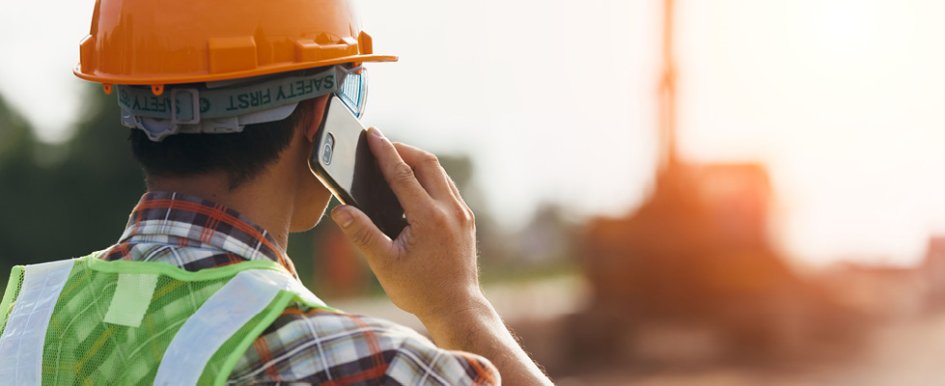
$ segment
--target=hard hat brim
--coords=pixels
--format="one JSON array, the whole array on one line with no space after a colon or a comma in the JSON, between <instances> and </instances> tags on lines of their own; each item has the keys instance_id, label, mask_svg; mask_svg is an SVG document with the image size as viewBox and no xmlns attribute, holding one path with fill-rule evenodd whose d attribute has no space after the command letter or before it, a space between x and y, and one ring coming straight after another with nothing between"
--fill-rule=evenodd
<instances>
[{"instance_id":1,"label":"hard hat brim","mask_svg":"<svg viewBox=\"0 0 945 386\"><path fill-rule=\"evenodd\" d=\"M81 66L77 65L73 71L76 76L83 79L108 85L166 85L209 82L253 77L334 65L346 63L381 62L395 62L399 60L398 56L389 55L367 54L365 55L354 55L329 59L320 61L299 63L285 63L240 71L221 73L197 73L190 75L163 76L159 75L138 74L134 76L120 75L96 72L90 73L81 72Z\"/></svg>"}]
</instances>

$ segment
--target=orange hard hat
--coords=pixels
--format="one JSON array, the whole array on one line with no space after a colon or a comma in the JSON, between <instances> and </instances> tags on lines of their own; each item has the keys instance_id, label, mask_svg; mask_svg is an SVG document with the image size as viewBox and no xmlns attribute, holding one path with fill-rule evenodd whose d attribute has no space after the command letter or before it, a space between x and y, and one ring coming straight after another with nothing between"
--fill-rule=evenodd
<instances>
[{"instance_id":1,"label":"orange hard hat","mask_svg":"<svg viewBox=\"0 0 945 386\"><path fill-rule=\"evenodd\" d=\"M165 0L96 0L90 33L80 44L80 63L73 71L78 77L103 84L107 93L113 85L150 85L155 95L163 94L164 85L207 82L244 78L346 63L397 61L397 56L373 54L372 38L360 29L347 0L231 0L225 1Z\"/></svg>"}]
</instances>

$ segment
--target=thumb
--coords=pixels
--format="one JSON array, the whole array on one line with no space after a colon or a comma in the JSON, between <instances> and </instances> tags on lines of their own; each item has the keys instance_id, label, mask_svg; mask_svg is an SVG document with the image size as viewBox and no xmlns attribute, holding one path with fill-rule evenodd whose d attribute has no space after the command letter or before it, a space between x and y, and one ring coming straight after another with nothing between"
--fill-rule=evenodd
<instances>
[{"instance_id":1,"label":"thumb","mask_svg":"<svg viewBox=\"0 0 945 386\"><path fill-rule=\"evenodd\" d=\"M385 256L390 247L391 241L377 227L368 216L358 209L349 205L342 205L332 209L331 216L333 220L341 229L348 240L354 244L364 253L370 257L381 256Z\"/></svg>"}]
</instances>

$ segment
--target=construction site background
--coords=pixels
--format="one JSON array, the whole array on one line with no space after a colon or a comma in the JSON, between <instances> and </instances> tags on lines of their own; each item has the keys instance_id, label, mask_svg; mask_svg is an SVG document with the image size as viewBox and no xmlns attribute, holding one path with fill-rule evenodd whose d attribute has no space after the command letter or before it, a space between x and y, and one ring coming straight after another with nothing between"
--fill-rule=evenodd
<instances>
[{"instance_id":1,"label":"construction site background","mask_svg":"<svg viewBox=\"0 0 945 386\"><path fill-rule=\"evenodd\" d=\"M682 67L674 58L674 1L665 0L661 41L662 68L653 95L658 111L656 166L644 200L625 212L587 218L573 217L565 202L536 203L534 214L521 228L504 226L486 204L475 161L469 154L440 154L442 162L477 215L484 289L527 348L560 385L945 385L945 375L939 363L945 354L945 235L929 234L927 247L915 266L854 263L857 259L815 268L796 264L798 256L788 256L773 240L773 212L780 201L765 164L755 161L695 162L679 149L677 94ZM140 170L132 160L114 99L89 86L84 97L84 115L69 139L58 144L39 141L31 124L0 98L0 271L9 272L9 267L82 255L114 243L144 187ZM341 310L388 318L422 330L420 322L390 305L362 259L329 220L312 231L291 236L289 251L306 285Z\"/></svg>"}]
</instances>

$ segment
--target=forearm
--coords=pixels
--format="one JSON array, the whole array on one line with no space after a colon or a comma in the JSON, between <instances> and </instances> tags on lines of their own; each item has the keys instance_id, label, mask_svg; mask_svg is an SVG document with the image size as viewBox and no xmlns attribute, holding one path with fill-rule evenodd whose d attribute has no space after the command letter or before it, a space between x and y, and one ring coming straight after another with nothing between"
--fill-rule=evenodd
<instances>
[{"instance_id":1,"label":"forearm","mask_svg":"<svg viewBox=\"0 0 945 386\"><path fill-rule=\"evenodd\" d=\"M438 315L421 318L435 343L445 349L466 351L480 355L490 360L497 368L505 385L548 385L553 384L522 348L505 325L491 304L484 298L475 302L464 310L448 315Z\"/></svg>"}]
</instances>

